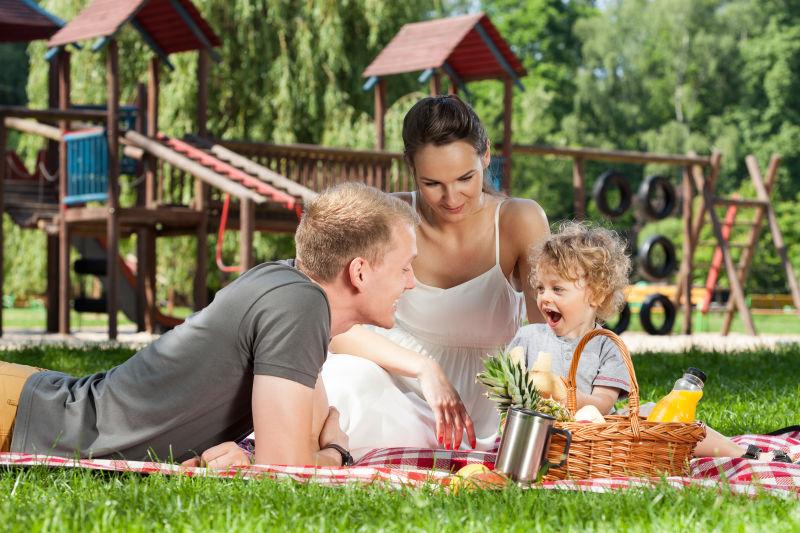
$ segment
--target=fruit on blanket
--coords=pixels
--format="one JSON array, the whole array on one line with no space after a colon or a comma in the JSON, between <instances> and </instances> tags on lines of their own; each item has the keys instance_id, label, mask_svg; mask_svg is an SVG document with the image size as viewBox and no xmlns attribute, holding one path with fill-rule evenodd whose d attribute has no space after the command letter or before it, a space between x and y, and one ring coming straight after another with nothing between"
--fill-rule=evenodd
<instances>
[{"instance_id":1,"label":"fruit on blanket","mask_svg":"<svg viewBox=\"0 0 800 533\"><path fill-rule=\"evenodd\" d=\"M498 473L493 472L489 468L482 464L468 464L455 473L449 480L449 487L452 494L456 494L462 490L488 489L503 488L508 482L507 478Z\"/></svg>"},{"instance_id":2,"label":"fruit on blanket","mask_svg":"<svg viewBox=\"0 0 800 533\"><path fill-rule=\"evenodd\" d=\"M551 353L540 351L536 361L529 372L528 377L532 384L540 393L544 398L552 398L558 401L562 401L566 399L567 395L567 389L562 378L551 372L552 366L552 358Z\"/></svg>"},{"instance_id":3,"label":"fruit on blanket","mask_svg":"<svg viewBox=\"0 0 800 533\"><path fill-rule=\"evenodd\" d=\"M553 399L544 397L530 379L530 375L525 368L524 359L518 351L502 350L497 354L484 360L484 371L477 374L477 380L488 388L486 396L496 403L501 419L501 430L509 407L522 407L543 413L554 417L560 421L571 421L572 418L566 408Z\"/></svg>"},{"instance_id":4,"label":"fruit on blanket","mask_svg":"<svg viewBox=\"0 0 800 533\"><path fill-rule=\"evenodd\" d=\"M599 409L593 405L586 405L577 411L575 415L575 422L581 422L605 423L605 419Z\"/></svg>"}]
</instances>

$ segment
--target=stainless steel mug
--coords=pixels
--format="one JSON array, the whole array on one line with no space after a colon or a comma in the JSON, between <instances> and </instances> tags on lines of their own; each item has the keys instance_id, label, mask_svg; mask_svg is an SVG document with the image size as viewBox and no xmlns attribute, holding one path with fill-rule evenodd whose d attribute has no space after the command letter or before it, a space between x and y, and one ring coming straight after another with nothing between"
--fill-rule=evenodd
<instances>
[{"instance_id":1,"label":"stainless steel mug","mask_svg":"<svg viewBox=\"0 0 800 533\"><path fill-rule=\"evenodd\" d=\"M494 470L506 475L519 484L528 484L537 480L540 470L544 467L561 467L565 464L571 441L571 433L565 430L554 428L555 418L529 409L519 408L509 408L505 427L502 437ZM549 449L550 439L553 434L562 434L566 439L562 461L556 464L548 462L546 458Z\"/></svg>"}]
</instances>

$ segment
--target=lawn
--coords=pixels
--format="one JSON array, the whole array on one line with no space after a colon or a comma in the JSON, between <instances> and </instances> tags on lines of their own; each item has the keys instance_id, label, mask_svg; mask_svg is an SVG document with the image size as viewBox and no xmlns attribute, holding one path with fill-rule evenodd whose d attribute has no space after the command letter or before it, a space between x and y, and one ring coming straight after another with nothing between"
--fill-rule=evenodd
<instances>
[{"instance_id":1,"label":"lawn","mask_svg":"<svg viewBox=\"0 0 800 533\"><path fill-rule=\"evenodd\" d=\"M765 494L752 498L699 489L675 490L664 486L609 494L561 493L512 489L498 492L462 493L455 496L432 490L388 490L378 487L327 488L290 482L199 479L163 476L113 475L79 471L37 469L0 469L0 529L6 531L144 531L167 528L178 531L388 530L485 531L572 530L579 531L639 530L742 531L797 531L800 526L800 502ZM697 415L724 433L764 432L800 422L800 345L773 351L758 351L728 355L694 352L683 355L653 354L634 357L644 401L653 400L667 391L682 369L693 364L710 375ZM104 369L125 360L132 353L128 350L69 350L54 348L32 348L4 353L3 359L79 373Z\"/></svg>"}]
</instances>

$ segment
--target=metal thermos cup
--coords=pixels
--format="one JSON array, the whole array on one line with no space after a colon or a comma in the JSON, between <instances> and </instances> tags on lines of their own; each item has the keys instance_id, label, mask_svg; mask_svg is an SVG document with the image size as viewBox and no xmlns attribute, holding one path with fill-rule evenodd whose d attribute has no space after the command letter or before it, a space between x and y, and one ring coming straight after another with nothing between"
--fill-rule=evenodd
<instances>
[{"instance_id":1,"label":"metal thermos cup","mask_svg":"<svg viewBox=\"0 0 800 533\"><path fill-rule=\"evenodd\" d=\"M494 470L506 475L519 484L527 484L535 481L542 467L560 467L565 464L571 441L571 433L565 430L554 428L555 418L529 409L519 408L509 408L505 427L502 437ZM556 433L564 435L566 439L563 455L563 460L556 464L546 461L551 435Z\"/></svg>"}]
</instances>

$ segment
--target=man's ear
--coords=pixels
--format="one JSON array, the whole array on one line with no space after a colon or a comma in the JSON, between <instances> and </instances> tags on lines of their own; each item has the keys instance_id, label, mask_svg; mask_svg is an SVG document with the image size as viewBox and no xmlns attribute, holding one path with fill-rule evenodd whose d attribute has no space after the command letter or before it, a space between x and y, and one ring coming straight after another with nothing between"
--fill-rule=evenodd
<instances>
[{"instance_id":1,"label":"man's ear","mask_svg":"<svg viewBox=\"0 0 800 533\"><path fill-rule=\"evenodd\" d=\"M348 264L348 275L350 283L357 292L362 292L366 284L367 278L369 274L370 266L367 260L361 257L356 257Z\"/></svg>"}]
</instances>

